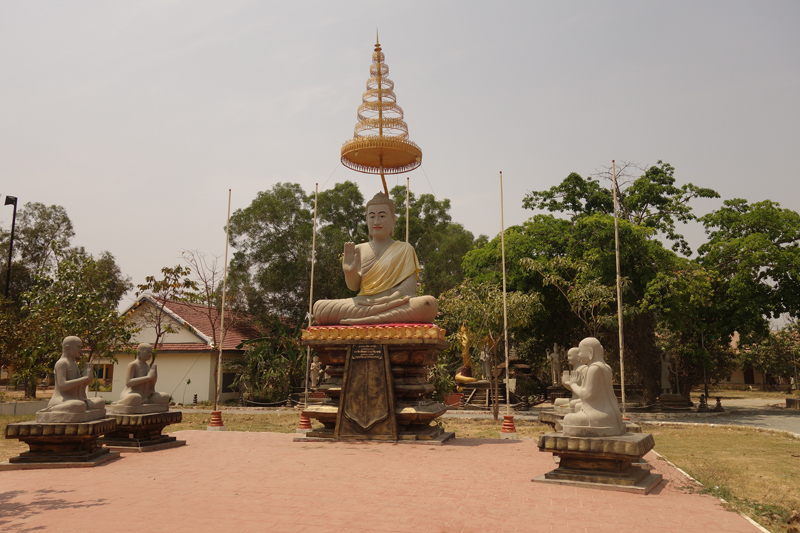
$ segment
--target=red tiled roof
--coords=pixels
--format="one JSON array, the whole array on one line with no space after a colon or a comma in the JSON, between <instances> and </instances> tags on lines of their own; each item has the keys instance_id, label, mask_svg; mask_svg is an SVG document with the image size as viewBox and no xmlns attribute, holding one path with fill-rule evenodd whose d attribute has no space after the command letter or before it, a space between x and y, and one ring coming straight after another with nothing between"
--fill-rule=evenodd
<instances>
[{"instance_id":1,"label":"red tiled roof","mask_svg":"<svg viewBox=\"0 0 800 533\"><path fill-rule=\"evenodd\" d=\"M200 333L208 338L210 343L213 336L213 329L217 330L217 341L220 335L220 317L215 308L210 310L204 305L173 301L167 301L166 308ZM253 327L246 318L236 314L226 312L225 318L226 324L226 330L222 348L226 350L234 350L242 341L260 336L258 330ZM208 349L199 338L197 343L165 343L159 346L159 351L178 351L202 349ZM215 325L212 329L212 320Z\"/></svg>"}]
</instances>

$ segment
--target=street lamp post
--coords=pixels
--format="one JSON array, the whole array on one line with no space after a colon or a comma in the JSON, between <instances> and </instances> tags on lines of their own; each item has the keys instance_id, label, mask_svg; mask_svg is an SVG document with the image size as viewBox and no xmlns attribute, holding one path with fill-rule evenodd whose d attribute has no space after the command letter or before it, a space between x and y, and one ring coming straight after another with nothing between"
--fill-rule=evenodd
<instances>
[{"instance_id":1,"label":"street lamp post","mask_svg":"<svg viewBox=\"0 0 800 533\"><path fill-rule=\"evenodd\" d=\"M11 196L6 196L5 203L4 205L13 205L13 213L11 231L10 235L9 250L7 268L6 285L4 295L8 299L10 283L11 265L13 250L13 246L15 223L17 208L17 197Z\"/></svg>"}]
</instances>

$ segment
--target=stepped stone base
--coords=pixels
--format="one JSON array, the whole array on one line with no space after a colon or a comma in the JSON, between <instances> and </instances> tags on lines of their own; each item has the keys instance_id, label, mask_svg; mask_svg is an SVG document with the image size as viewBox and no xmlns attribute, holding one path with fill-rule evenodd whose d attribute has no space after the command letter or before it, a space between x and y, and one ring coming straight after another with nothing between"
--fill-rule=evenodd
<instances>
[{"instance_id":1,"label":"stepped stone base","mask_svg":"<svg viewBox=\"0 0 800 533\"><path fill-rule=\"evenodd\" d=\"M391 442L424 441L436 442L448 438L441 428L432 423L447 411L447 406L429 399L435 388L427 379L428 368L434 364L439 352L450 345L442 339L445 331L433 325L387 324L366 327L350 326L311 327L303 335L302 345L311 346L325 366L326 382L316 391L325 395L320 404L307 405L302 414L320 423L325 427L312 429L302 441L313 439L352 441L382 441Z\"/></svg>"},{"instance_id":2,"label":"stepped stone base","mask_svg":"<svg viewBox=\"0 0 800 533\"><path fill-rule=\"evenodd\" d=\"M19 469L92 467L117 458L120 454L111 452L98 444L99 437L114 430L117 422L112 418L107 418L88 422L62 423L44 423L33 421L10 424L6 427L5 438L10 439L17 439L28 444L30 450L10 459L7 463L0 463L0 470Z\"/></svg>"},{"instance_id":3,"label":"stepped stone base","mask_svg":"<svg viewBox=\"0 0 800 533\"><path fill-rule=\"evenodd\" d=\"M98 443L102 444L113 451L131 453L154 451L185 445L185 441L179 441L174 437L162 434L163 429L170 424L179 423L182 419L182 412L168 412L141 414L126 414L112 413L116 423L116 429L108 433L103 437L98 439Z\"/></svg>"},{"instance_id":4,"label":"stepped stone base","mask_svg":"<svg viewBox=\"0 0 800 533\"><path fill-rule=\"evenodd\" d=\"M643 455L652 449L655 443L651 434L643 433L628 433L624 435L611 437L570 437L558 432L545 434L540 437L539 448L541 452L549 452L560 459L558 468L532 480L533 482L552 483L644 494L648 494L659 484L662 478L661 474L651 474L647 468L640 466Z\"/></svg>"}]
</instances>

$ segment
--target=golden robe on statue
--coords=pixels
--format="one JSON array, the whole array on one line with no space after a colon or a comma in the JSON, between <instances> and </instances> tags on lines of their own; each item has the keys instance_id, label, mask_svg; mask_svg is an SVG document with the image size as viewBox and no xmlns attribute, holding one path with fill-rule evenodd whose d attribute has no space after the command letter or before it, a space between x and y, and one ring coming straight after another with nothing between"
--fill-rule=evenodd
<instances>
[{"instance_id":1,"label":"golden robe on statue","mask_svg":"<svg viewBox=\"0 0 800 533\"><path fill-rule=\"evenodd\" d=\"M393 241L391 237L396 219L394 215L394 204L388 196L380 192L367 205L367 222L371 241L356 245L351 242L345 244L343 268L348 288L359 291L356 297L336 300L318 300L313 307L314 317L318 325L355 324L416 323L432 323L438 312L437 300L431 296L415 296L420 265L413 246L407 243Z\"/></svg>"}]
</instances>

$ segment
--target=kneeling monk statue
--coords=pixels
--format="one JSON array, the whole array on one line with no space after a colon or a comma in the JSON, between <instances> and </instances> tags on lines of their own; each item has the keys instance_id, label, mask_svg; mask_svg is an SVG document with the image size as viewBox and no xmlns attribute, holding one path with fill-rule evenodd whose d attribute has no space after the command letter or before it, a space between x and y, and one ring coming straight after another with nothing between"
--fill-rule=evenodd
<instances>
[{"instance_id":1,"label":"kneeling monk statue","mask_svg":"<svg viewBox=\"0 0 800 533\"><path fill-rule=\"evenodd\" d=\"M155 385L157 381L157 367L154 363L151 367L147 361L151 359L153 354L153 347L147 343L138 344L136 358L129 364L126 371L125 388L121 393L119 400L112 405L112 409L118 407L163 406L160 410L165 410L169 400L169 394L155 391Z\"/></svg>"},{"instance_id":2,"label":"kneeling monk statue","mask_svg":"<svg viewBox=\"0 0 800 533\"><path fill-rule=\"evenodd\" d=\"M356 245L352 241L344 245L343 269L348 289L361 291L355 297L341 300L318 300L312 310L319 325L399 323L432 323L438 312L437 300L431 296L414 297L420 266L414 248L410 244L396 241L391 238L397 218L393 200L384 193L378 193L366 205L366 217L370 241Z\"/></svg>"}]
</instances>

